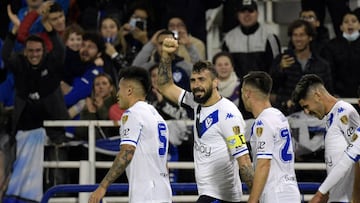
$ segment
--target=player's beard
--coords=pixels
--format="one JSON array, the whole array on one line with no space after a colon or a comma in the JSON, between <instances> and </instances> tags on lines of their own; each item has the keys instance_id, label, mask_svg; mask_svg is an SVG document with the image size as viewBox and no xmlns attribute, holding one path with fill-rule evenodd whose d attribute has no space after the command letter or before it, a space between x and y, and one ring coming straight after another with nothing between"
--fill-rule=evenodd
<instances>
[{"instance_id":1,"label":"player's beard","mask_svg":"<svg viewBox=\"0 0 360 203\"><path fill-rule=\"evenodd\" d=\"M196 88L193 90L194 101L200 104L202 104L206 103L211 96L212 94L212 90L210 87L207 91L206 89L203 96L199 96L195 95L195 93L194 92L199 91L203 91L201 90L200 90Z\"/></svg>"}]
</instances>

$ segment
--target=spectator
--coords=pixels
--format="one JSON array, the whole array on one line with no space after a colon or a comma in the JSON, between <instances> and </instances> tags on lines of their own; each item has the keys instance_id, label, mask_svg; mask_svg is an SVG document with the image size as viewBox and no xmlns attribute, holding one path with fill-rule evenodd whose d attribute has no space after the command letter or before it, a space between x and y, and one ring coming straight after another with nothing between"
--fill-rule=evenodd
<instances>
[{"instance_id":1,"label":"spectator","mask_svg":"<svg viewBox=\"0 0 360 203\"><path fill-rule=\"evenodd\" d=\"M224 35L223 51L228 51L233 55L235 72L240 79L250 71L259 70L267 72L268 73L274 58L280 53L280 45L278 37L269 30L271 30L267 25L263 25L258 22L258 17L259 15L256 2L253 0L241 0L239 5L237 14L239 25Z\"/></svg>"},{"instance_id":2,"label":"spectator","mask_svg":"<svg viewBox=\"0 0 360 203\"><path fill-rule=\"evenodd\" d=\"M13 120L12 124L13 136L16 132L16 147L17 149L16 160L8 188L3 202L15 202L19 200L26 200L39 202L41 200L43 189L42 185L45 136L47 135L54 143L58 144L64 142L64 132L63 128L56 128L44 129L43 124L44 120L68 119L68 115L62 94L59 86L64 58L64 48L57 34L54 30L49 21L44 20L43 23L52 41L53 50L47 54L44 40L37 36L31 35L26 39L24 53L12 53L11 51L14 47L17 30L17 26L14 26L5 41L2 54L6 67L14 73L16 94Z\"/></svg>"},{"instance_id":3,"label":"spectator","mask_svg":"<svg viewBox=\"0 0 360 203\"><path fill-rule=\"evenodd\" d=\"M312 50L310 45L315 35L315 31L309 22L302 20L296 20L290 24L288 28L288 35L290 39L290 44L289 49L282 54L276 57L271 72L274 83L274 87L272 97L272 104L286 115L293 113L300 110L300 108L294 105L291 101L291 94L298 81L304 74L313 73L321 77L325 82L326 86L330 92L332 88L331 70L328 63Z\"/></svg>"},{"instance_id":4,"label":"spectator","mask_svg":"<svg viewBox=\"0 0 360 203\"><path fill-rule=\"evenodd\" d=\"M266 203L275 202L289 202L300 203L301 200L296 178L294 165L295 159L291 137L290 127L287 118L277 109L272 107L270 101L270 96L272 85L272 79L268 73L259 71L254 71L243 77L242 88L242 99L246 109L250 111L256 119L251 129L250 141L251 145L255 170L253 185L249 198L248 203L255 203L262 202Z\"/></svg>"},{"instance_id":5,"label":"spectator","mask_svg":"<svg viewBox=\"0 0 360 203\"><path fill-rule=\"evenodd\" d=\"M30 29L31 27L39 17L41 15L43 20L45 15L49 19L47 19L54 30L55 30L61 37L66 27L65 22L65 14L60 4L57 3L52 1L45 1L37 10L32 11L25 16L21 23L18 31L17 40L21 43L23 43L27 37L31 34ZM48 51L52 51L52 44L46 32L41 32L37 33L34 33L42 37L44 40Z\"/></svg>"},{"instance_id":6,"label":"spectator","mask_svg":"<svg viewBox=\"0 0 360 203\"><path fill-rule=\"evenodd\" d=\"M145 102L146 95L150 88L151 84L148 72L142 68L132 67L123 70L120 75L118 98L120 108L126 109L121 119L119 132L121 137L120 150L116 157L112 166L95 191L90 196L88 203L99 203L104 196L108 187L126 170L126 174L130 185L129 194L129 202L156 202L171 203L171 190L167 165L167 154L169 134L168 128L166 123L153 106Z\"/></svg>"},{"instance_id":7,"label":"spectator","mask_svg":"<svg viewBox=\"0 0 360 203\"><path fill-rule=\"evenodd\" d=\"M62 79L62 83L66 83L67 85L71 85L73 82L74 78L81 76L85 71L86 70L82 70L81 62L79 54L79 51L82 45L83 41L84 30L79 25L75 24L70 24L72 25L67 26L64 32L63 36L63 40L66 46L66 53L65 58L63 75ZM85 68L87 67L82 67Z\"/></svg>"},{"instance_id":8,"label":"spectator","mask_svg":"<svg viewBox=\"0 0 360 203\"><path fill-rule=\"evenodd\" d=\"M102 58L104 59L104 67L105 71L111 76L116 85L118 82L118 74L120 69L123 68L128 67L131 63L133 59L133 56L127 54L127 45L124 38L123 33L120 29L120 25L117 19L113 17L109 16L103 18L100 24L100 33L104 40L105 44L105 53Z\"/></svg>"},{"instance_id":9,"label":"spectator","mask_svg":"<svg viewBox=\"0 0 360 203\"><path fill-rule=\"evenodd\" d=\"M116 89L113 82L111 78L108 74L104 73L100 73L100 74L96 76L94 80L93 85L91 96L85 99L85 106L80 113L80 120L109 120L109 110L112 105L116 103ZM96 130L96 137L97 139L109 137L116 134L112 131L110 131L114 128L106 128L98 127ZM87 128L77 128L75 132L76 134L76 138L83 140L88 140L88 135Z\"/></svg>"},{"instance_id":10,"label":"spectator","mask_svg":"<svg viewBox=\"0 0 360 203\"><path fill-rule=\"evenodd\" d=\"M313 27L316 32L316 34L313 39L311 43L312 49L317 53L321 53L322 48L324 47L326 43L330 40L329 32L327 28L324 25L320 24L320 22L318 18L316 13L312 10L301 10L299 18L301 19L309 22Z\"/></svg>"},{"instance_id":11,"label":"spectator","mask_svg":"<svg viewBox=\"0 0 360 203\"><path fill-rule=\"evenodd\" d=\"M160 56L162 49L162 44L165 38L169 37L174 38L174 33L170 31L166 30L159 30L152 36L151 41L148 42L139 53L133 62L132 66L137 66L142 67L148 70L156 64L160 62ZM189 76L191 69L191 64L187 63L183 58L175 54L174 57L175 57L172 63L172 70L174 81L176 84L186 89L189 89ZM156 50L155 54L152 53Z\"/></svg>"},{"instance_id":12,"label":"spectator","mask_svg":"<svg viewBox=\"0 0 360 203\"><path fill-rule=\"evenodd\" d=\"M200 60L204 60L205 58L205 46L203 42L197 38L196 38L192 36L188 33L186 25L183 20L179 17L171 17L168 22L168 30L172 31L174 34L175 38L179 40L179 48L177 54L182 57L189 63L193 64L199 61Z\"/></svg>"},{"instance_id":13,"label":"spectator","mask_svg":"<svg viewBox=\"0 0 360 203\"><path fill-rule=\"evenodd\" d=\"M194 65L191 77L191 93L175 85L172 76L171 67L172 55L177 51L178 41L170 37L164 40L162 47L161 58L159 67L158 86L160 92L172 102L177 102L182 106L186 106L193 109L196 118L194 124L194 151L195 175L198 188L199 197L197 202L240 202L242 194L241 184L240 180L246 183L251 191L253 180L253 172L244 135L245 129L245 123L241 114L233 103L220 95L217 89L218 80L216 72L210 62L199 62Z\"/></svg>"},{"instance_id":14,"label":"spectator","mask_svg":"<svg viewBox=\"0 0 360 203\"><path fill-rule=\"evenodd\" d=\"M322 55L330 64L333 79L334 83L334 95L341 97L346 97L357 98L357 91L360 85L360 81L357 76L360 75L360 69L358 68L360 65L360 58L358 57L360 53L360 42L359 33L360 25L359 20L355 14L351 12L344 14L342 23L340 28L343 34L331 40L323 50Z\"/></svg>"},{"instance_id":15,"label":"spectator","mask_svg":"<svg viewBox=\"0 0 360 203\"><path fill-rule=\"evenodd\" d=\"M126 53L126 58L129 63L131 63L140 51L145 44L149 41L150 32L148 23L150 19L149 10L145 7L139 5L133 9L133 11L129 19L129 21L123 24L120 29L121 36L125 37L124 38L124 44L123 46Z\"/></svg>"},{"instance_id":16,"label":"spectator","mask_svg":"<svg viewBox=\"0 0 360 203\"><path fill-rule=\"evenodd\" d=\"M28 13L35 11L40 8L40 6L45 2L42 0L26 0L26 6L25 6L18 11L17 15L13 15L19 19L16 23L16 24L20 25L20 24ZM38 16L36 19L34 19L32 24L28 31L29 34L33 34L37 33L44 32L44 28L41 22L42 18ZM69 0L56 0L57 3L61 5L62 10L64 11L66 16L66 14L69 6ZM16 45L15 49L19 51L23 49L23 46L20 44L16 44ZM9 30L11 30L14 25L14 21L10 18L11 22L9 26ZM10 5L7 6L10 7ZM25 39L24 37L23 40Z\"/></svg>"},{"instance_id":17,"label":"spectator","mask_svg":"<svg viewBox=\"0 0 360 203\"><path fill-rule=\"evenodd\" d=\"M317 117L319 119L325 119L327 131L324 137L325 141L325 158L326 170L328 174L332 172L334 166L341 162L341 155L351 141L351 137L355 130L360 124L360 116L352 105L341 100L338 100L327 91L320 77L314 74L308 74L303 76L297 84L292 95L293 101L301 106L307 114ZM356 186L359 182L353 180L358 180L360 173L354 173L360 168L354 169L360 165L356 165L344 176L342 177L342 181L334 188L330 190L329 198L329 202L351 202L353 190L351 188L355 182Z\"/></svg>"},{"instance_id":18,"label":"spectator","mask_svg":"<svg viewBox=\"0 0 360 203\"><path fill-rule=\"evenodd\" d=\"M349 4L349 0L340 0L342 1L334 0L319 0L315 1L311 0L301 0L301 9L304 10L312 10L319 15L318 16L321 25L324 25L325 21L326 8L327 8L331 18L333 27L336 35L337 37L341 36L342 32L340 29L339 30L342 20L342 18L345 14L346 13L350 11Z\"/></svg>"},{"instance_id":19,"label":"spectator","mask_svg":"<svg viewBox=\"0 0 360 203\"><path fill-rule=\"evenodd\" d=\"M225 97L231 101L237 106L239 106L240 98L240 79L239 79L234 71L234 66L232 56L227 52L219 52L213 57L212 62L216 71L217 72L219 81L218 88L220 94Z\"/></svg>"}]
</instances>

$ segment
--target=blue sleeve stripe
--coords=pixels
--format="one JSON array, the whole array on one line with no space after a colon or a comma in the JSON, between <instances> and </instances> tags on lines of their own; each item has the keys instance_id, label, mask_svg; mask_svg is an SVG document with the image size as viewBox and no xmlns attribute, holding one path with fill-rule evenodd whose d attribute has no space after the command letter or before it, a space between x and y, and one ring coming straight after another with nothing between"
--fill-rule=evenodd
<instances>
[{"instance_id":1,"label":"blue sleeve stripe","mask_svg":"<svg viewBox=\"0 0 360 203\"><path fill-rule=\"evenodd\" d=\"M235 156L241 153L246 152L248 153L248 149L244 149L232 155Z\"/></svg>"},{"instance_id":2,"label":"blue sleeve stripe","mask_svg":"<svg viewBox=\"0 0 360 203\"><path fill-rule=\"evenodd\" d=\"M122 139L121 144L124 142L131 142L135 144L136 145L137 145L137 141L132 140L128 139L127 140L123 140Z\"/></svg>"},{"instance_id":3,"label":"blue sleeve stripe","mask_svg":"<svg viewBox=\"0 0 360 203\"><path fill-rule=\"evenodd\" d=\"M263 155L268 156L272 156L272 154L270 153L258 153L257 156L265 156Z\"/></svg>"},{"instance_id":4,"label":"blue sleeve stripe","mask_svg":"<svg viewBox=\"0 0 360 203\"><path fill-rule=\"evenodd\" d=\"M353 157L345 151L348 157L356 163L357 162L360 160L360 155L358 155L355 157Z\"/></svg>"}]
</instances>

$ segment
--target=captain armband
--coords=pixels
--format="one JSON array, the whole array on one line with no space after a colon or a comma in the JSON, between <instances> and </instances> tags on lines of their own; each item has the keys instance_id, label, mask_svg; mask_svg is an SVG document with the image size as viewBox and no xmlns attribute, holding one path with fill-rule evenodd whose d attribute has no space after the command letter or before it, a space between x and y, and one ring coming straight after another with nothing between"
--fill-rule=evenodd
<instances>
[{"instance_id":1,"label":"captain armband","mask_svg":"<svg viewBox=\"0 0 360 203\"><path fill-rule=\"evenodd\" d=\"M242 134L238 134L236 135L230 136L226 138L227 145L229 149L235 149L233 148L243 147L241 146L246 145L246 140L244 135Z\"/></svg>"}]
</instances>

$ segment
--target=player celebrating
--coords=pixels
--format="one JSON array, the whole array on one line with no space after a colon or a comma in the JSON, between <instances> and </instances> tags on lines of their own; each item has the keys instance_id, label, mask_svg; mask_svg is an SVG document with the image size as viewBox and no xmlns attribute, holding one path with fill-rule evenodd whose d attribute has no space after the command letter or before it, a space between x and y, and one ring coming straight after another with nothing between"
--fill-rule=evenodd
<instances>
[{"instance_id":1,"label":"player celebrating","mask_svg":"<svg viewBox=\"0 0 360 203\"><path fill-rule=\"evenodd\" d=\"M239 174L239 168L241 180L245 182L250 190L252 186L253 171L244 136L245 123L241 114L238 109L232 102L225 98L221 97L217 89L218 81L216 72L210 62L198 62L194 64L190 80L190 86L192 93L184 90L174 84L171 71L172 56L178 48L178 41L172 38L166 38L163 43L160 63L159 68L158 88L163 95L175 103L194 109L195 114L194 143L194 149L195 174L199 196L197 203L224 202L241 202L242 189Z\"/></svg>"},{"instance_id":2,"label":"player celebrating","mask_svg":"<svg viewBox=\"0 0 360 203\"><path fill-rule=\"evenodd\" d=\"M162 117L158 113L153 106L145 102L145 97L151 86L150 79L147 71L143 68L131 67L126 69L120 74L120 78L118 96L118 101L120 109L127 109L122 116L120 123L120 137L121 135L120 151L116 157L112 166L107 174L101 182L98 187L91 195L89 199L89 203L98 203L104 197L106 190L125 170L129 181L129 202L134 203L150 203L154 202L171 203L171 189L169 180L168 171L166 166L167 162L168 140L169 137L167 125Z\"/></svg>"},{"instance_id":3,"label":"player celebrating","mask_svg":"<svg viewBox=\"0 0 360 203\"><path fill-rule=\"evenodd\" d=\"M255 171L253 187L248 202L250 203L289 202L300 202L300 195L295 174L294 163L294 154L292 146L290 130L289 124L287 118L277 109L272 107L269 99L272 86L272 79L266 72L258 71L254 71L244 76L241 92L244 105L246 110L252 113L255 119L253 127L252 125L250 143L253 150L253 159Z\"/></svg>"}]
</instances>

